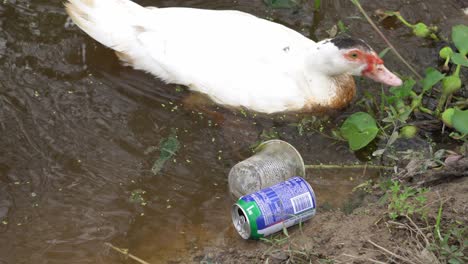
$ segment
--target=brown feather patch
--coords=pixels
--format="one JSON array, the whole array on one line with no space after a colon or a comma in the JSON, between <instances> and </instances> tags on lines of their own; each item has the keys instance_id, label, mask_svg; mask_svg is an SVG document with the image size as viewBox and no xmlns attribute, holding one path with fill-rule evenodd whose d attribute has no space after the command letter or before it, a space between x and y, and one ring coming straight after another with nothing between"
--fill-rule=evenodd
<instances>
[{"instance_id":1,"label":"brown feather patch","mask_svg":"<svg viewBox=\"0 0 468 264\"><path fill-rule=\"evenodd\" d=\"M337 88L336 95L332 100L330 104L331 107L335 109L340 109L346 106L351 102L354 97L356 93L356 87L354 79L351 75L340 75L334 78L334 80L335 84Z\"/></svg>"},{"instance_id":2,"label":"brown feather patch","mask_svg":"<svg viewBox=\"0 0 468 264\"><path fill-rule=\"evenodd\" d=\"M344 75L335 76L333 79L336 89L336 96L332 98L328 104L318 104L314 102L313 98L308 99L309 102L305 105L301 112L308 112L319 113L326 112L330 110L338 110L343 108L347 106L351 102L354 97L356 93L356 88L355 84L354 79L351 75L343 74Z\"/></svg>"}]
</instances>

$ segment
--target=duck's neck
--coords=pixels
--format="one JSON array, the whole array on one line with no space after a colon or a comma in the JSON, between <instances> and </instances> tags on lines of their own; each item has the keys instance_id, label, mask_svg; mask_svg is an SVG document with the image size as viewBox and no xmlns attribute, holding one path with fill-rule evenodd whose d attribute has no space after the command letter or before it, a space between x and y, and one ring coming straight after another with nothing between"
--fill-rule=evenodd
<instances>
[{"instance_id":1,"label":"duck's neck","mask_svg":"<svg viewBox=\"0 0 468 264\"><path fill-rule=\"evenodd\" d=\"M338 109L347 105L353 98L356 92L354 79L351 75L345 74L335 76L331 77L320 73L308 73L306 76L308 90L307 91L307 105L310 107L320 106L325 107Z\"/></svg>"},{"instance_id":2,"label":"duck's neck","mask_svg":"<svg viewBox=\"0 0 468 264\"><path fill-rule=\"evenodd\" d=\"M353 98L355 94L355 85L353 77L345 72L345 70L335 66L338 65L332 61L334 53L338 52L336 48L333 46L321 44L314 47L310 50L306 57L306 67L305 73L308 89L307 93L309 98L307 100L310 106L314 105L335 108L341 108L347 105Z\"/></svg>"}]
</instances>

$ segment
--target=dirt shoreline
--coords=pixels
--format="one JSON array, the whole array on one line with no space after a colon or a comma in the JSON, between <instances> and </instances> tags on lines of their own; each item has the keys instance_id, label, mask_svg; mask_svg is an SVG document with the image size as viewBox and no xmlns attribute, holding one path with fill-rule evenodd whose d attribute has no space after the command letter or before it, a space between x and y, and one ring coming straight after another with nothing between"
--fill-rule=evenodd
<instances>
[{"instance_id":1,"label":"dirt shoreline","mask_svg":"<svg viewBox=\"0 0 468 264\"><path fill-rule=\"evenodd\" d=\"M366 196L361 206L357 208L350 214L346 214L341 210L324 211L319 209L318 214L301 228L296 227L289 230L289 239L282 234L271 237L269 242L261 241L244 241L240 238L232 241L221 241L218 245L198 251L189 261L196 263L375 263L379 260L383 263L389 263L386 255L381 251L385 249L396 252L402 247L410 248L409 234L404 230L396 228L387 215L387 205L378 202L378 196L371 194ZM427 194L429 210L428 218L430 223L434 223L437 216L440 201L444 201L442 224L447 225L456 222L467 223L468 217L468 196L468 178L464 177L432 187ZM401 219L397 222L406 223L406 219ZM424 230L429 234L434 230ZM402 263L396 259L394 263Z\"/></svg>"}]
</instances>

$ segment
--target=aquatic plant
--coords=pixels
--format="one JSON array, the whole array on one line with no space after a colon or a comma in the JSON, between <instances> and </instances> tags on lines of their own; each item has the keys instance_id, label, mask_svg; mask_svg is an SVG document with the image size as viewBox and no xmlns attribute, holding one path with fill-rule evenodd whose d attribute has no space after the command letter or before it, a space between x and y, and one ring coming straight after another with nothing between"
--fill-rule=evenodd
<instances>
[{"instance_id":1,"label":"aquatic plant","mask_svg":"<svg viewBox=\"0 0 468 264\"><path fill-rule=\"evenodd\" d=\"M359 150L367 145L380 135L388 139L385 147L374 152L375 156L382 155L388 147L394 143L398 138L410 138L415 136L418 131L417 127L409 123L413 113L417 111L428 114L433 119L440 119L449 127L456 130L449 135L454 139L466 140L468 133L468 110L462 110L468 107L468 102L461 100L451 105L452 96L463 86L460 77L461 67L468 67L468 60L466 56L468 51L468 26L458 25L452 28L451 39L456 51L447 46L442 48L439 52L440 57L445 60L443 68L448 70L450 62L456 68L450 76L431 67L425 70L425 76L416 80L411 77L406 77L402 86L389 88L389 93L381 91L380 106L372 95L368 95L377 107L376 112L365 113L361 112L355 113L348 117L343 123L340 130L341 136L347 140L352 150ZM398 12L387 12L386 14L397 16L406 25L418 31L417 36L422 36L423 26L418 24L413 25L404 20ZM423 104L423 99L428 94L438 97L437 107L433 110ZM362 8L357 0L351 0L368 19L370 23L373 23ZM393 45L379 54L383 57L389 49L395 50ZM429 27L430 34L435 34L435 27ZM441 88L439 92L433 88L438 86ZM376 121L375 117L380 117L380 122ZM409 65L402 57L404 63ZM433 39L439 39L432 36Z\"/></svg>"},{"instance_id":2,"label":"aquatic plant","mask_svg":"<svg viewBox=\"0 0 468 264\"><path fill-rule=\"evenodd\" d=\"M162 169L167 160L171 159L176 154L180 147L180 143L178 139L177 138L176 131L172 130L170 135L166 138L162 140L158 148L160 152L159 158L155 161L151 169L152 173L156 176Z\"/></svg>"},{"instance_id":3,"label":"aquatic plant","mask_svg":"<svg viewBox=\"0 0 468 264\"><path fill-rule=\"evenodd\" d=\"M344 138L348 141L349 145L352 150L356 150L360 149L364 147L368 144L376 137L379 130L376 123L375 119L370 115L366 113L362 112L357 112L347 118L341 127L340 131Z\"/></svg>"},{"instance_id":4,"label":"aquatic plant","mask_svg":"<svg viewBox=\"0 0 468 264\"><path fill-rule=\"evenodd\" d=\"M434 26L427 26L425 23L421 22L414 24L409 23L406 19L404 19L400 13L401 12L395 11L388 11L383 13L385 17L392 16L394 16L399 20L406 26L412 29L413 34L419 37L424 38L431 38L435 40L439 40L438 36L437 35L438 27Z\"/></svg>"}]
</instances>

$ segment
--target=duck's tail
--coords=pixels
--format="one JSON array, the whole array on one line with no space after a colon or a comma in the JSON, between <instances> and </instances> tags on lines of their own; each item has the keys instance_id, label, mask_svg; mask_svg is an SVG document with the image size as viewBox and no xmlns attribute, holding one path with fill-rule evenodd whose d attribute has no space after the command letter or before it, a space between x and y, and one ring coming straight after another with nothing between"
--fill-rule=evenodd
<instances>
[{"instance_id":1,"label":"duck's tail","mask_svg":"<svg viewBox=\"0 0 468 264\"><path fill-rule=\"evenodd\" d=\"M104 45L114 49L122 60L130 64L129 58L127 58L135 47L133 47L136 43L136 37L138 33L140 21L146 15L149 10L129 0L68 0L65 6L67 12L74 22L80 28L93 38Z\"/></svg>"}]
</instances>

